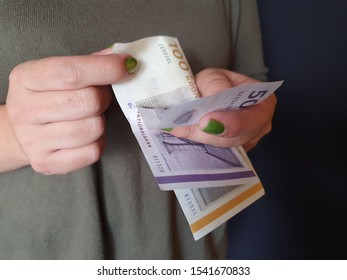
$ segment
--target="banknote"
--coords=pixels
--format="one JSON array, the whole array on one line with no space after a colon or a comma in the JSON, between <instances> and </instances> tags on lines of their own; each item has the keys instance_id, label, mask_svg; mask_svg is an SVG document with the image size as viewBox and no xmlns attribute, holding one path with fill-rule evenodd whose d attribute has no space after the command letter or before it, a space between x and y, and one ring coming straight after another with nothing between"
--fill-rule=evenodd
<instances>
[{"instance_id":1,"label":"banknote","mask_svg":"<svg viewBox=\"0 0 347 280\"><path fill-rule=\"evenodd\" d=\"M237 148L221 148L196 142L181 138L176 137L162 131L153 130L149 130L143 122L137 108L132 108L129 119L130 125L155 178L161 190L171 190L183 188L199 188L223 186L233 184L241 184L250 182L255 180L256 176L254 172L240 154Z\"/></svg>"},{"instance_id":2,"label":"banknote","mask_svg":"<svg viewBox=\"0 0 347 280\"><path fill-rule=\"evenodd\" d=\"M279 82L255 83L242 85L224 90L224 91L214 95L194 100L167 108L154 108L143 103L138 104L139 111L146 125L149 129L172 128L179 126L183 126L197 124L202 117L209 112L218 111L230 111L248 108L264 100L274 93L274 91L280 87L283 81L277 81Z\"/></svg>"}]
</instances>

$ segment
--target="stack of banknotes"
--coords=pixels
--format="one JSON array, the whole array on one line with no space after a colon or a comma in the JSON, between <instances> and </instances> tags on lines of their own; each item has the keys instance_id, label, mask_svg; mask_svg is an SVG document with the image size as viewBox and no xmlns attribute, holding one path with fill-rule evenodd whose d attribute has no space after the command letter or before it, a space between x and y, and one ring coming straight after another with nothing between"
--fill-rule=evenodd
<instances>
[{"instance_id":1,"label":"stack of banknotes","mask_svg":"<svg viewBox=\"0 0 347 280\"><path fill-rule=\"evenodd\" d=\"M165 36L156 36L142 39L131 43L118 43L114 45L113 53L126 53L133 56L138 60L139 66L134 78L125 82L112 85L113 90L151 169L160 189L164 191L174 191L185 215L195 240L197 240L210 232L259 198L264 194L264 189L245 152L242 147L232 148L222 148L203 144L173 136L160 129L197 124L204 114L214 111L226 111L242 109L256 104L267 98L281 85L282 81L276 82L248 84L228 89L213 96L201 98L188 63L181 47L177 39Z\"/></svg>"}]
</instances>

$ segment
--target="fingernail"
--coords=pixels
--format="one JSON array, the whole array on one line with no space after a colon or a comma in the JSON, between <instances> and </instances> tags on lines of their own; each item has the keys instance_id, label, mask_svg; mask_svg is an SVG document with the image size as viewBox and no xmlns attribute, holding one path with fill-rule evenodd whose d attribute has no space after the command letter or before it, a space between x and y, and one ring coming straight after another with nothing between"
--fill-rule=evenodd
<instances>
[{"instance_id":1,"label":"fingernail","mask_svg":"<svg viewBox=\"0 0 347 280\"><path fill-rule=\"evenodd\" d=\"M167 132L170 132L174 129L172 128L162 128L164 129L160 129Z\"/></svg>"},{"instance_id":2,"label":"fingernail","mask_svg":"<svg viewBox=\"0 0 347 280\"><path fill-rule=\"evenodd\" d=\"M126 71L130 74L134 73L134 71L135 73L138 67L138 63L136 59L132 57L128 57L125 61L125 65Z\"/></svg>"},{"instance_id":3,"label":"fingernail","mask_svg":"<svg viewBox=\"0 0 347 280\"><path fill-rule=\"evenodd\" d=\"M216 135L220 134L224 132L225 128L223 124L215 120L211 119L208 123L206 127L202 130L205 132L210 134L214 134Z\"/></svg>"},{"instance_id":4,"label":"fingernail","mask_svg":"<svg viewBox=\"0 0 347 280\"><path fill-rule=\"evenodd\" d=\"M114 43L110 45L106 48L113 48L114 47Z\"/></svg>"}]
</instances>

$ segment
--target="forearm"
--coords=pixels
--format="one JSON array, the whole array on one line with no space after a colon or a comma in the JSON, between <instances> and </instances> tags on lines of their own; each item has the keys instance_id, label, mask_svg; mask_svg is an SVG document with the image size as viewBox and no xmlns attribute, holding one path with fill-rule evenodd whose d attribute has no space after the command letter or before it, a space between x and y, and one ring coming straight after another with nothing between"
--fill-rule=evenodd
<instances>
[{"instance_id":1,"label":"forearm","mask_svg":"<svg viewBox=\"0 0 347 280\"><path fill-rule=\"evenodd\" d=\"M6 105L0 105L0 173L1 173L21 168L29 164L27 159L21 149L13 132L11 124L8 118L7 112Z\"/></svg>"}]
</instances>

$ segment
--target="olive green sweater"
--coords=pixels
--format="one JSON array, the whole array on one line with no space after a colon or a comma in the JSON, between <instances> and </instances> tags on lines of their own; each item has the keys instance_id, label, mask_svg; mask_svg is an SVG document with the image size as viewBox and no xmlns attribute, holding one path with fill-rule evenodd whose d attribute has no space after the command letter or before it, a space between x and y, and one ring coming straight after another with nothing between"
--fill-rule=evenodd
<instances>
[{"instance_id":1,"label":"olive green sweater","mask_svg":"<svg viewBox=\"0 0 347 280\"><path fill-rule=\"evenodd\" d=\"M194 241L188 225L173 192L163 192L159 190L126 120L115 100L107 112L107 147L101 160L92 166L62 176L47 176L36 173L29 167L6 173L0 174L0 259L200 259L223 258L227 249L225 226L220 227L199 241ZM266 70L263 63L256 6L255 1L165 0L106 0L102 1L92 0L26 0L0 0L0 104L5 104L8 85L8 75L15 65L25 61L49 56L86 54L103 49L115 42L127 42L154 35L166 35L178 38L195 74L206 67L228 68L262 79Z\"/></svg>"}]
</instances>

